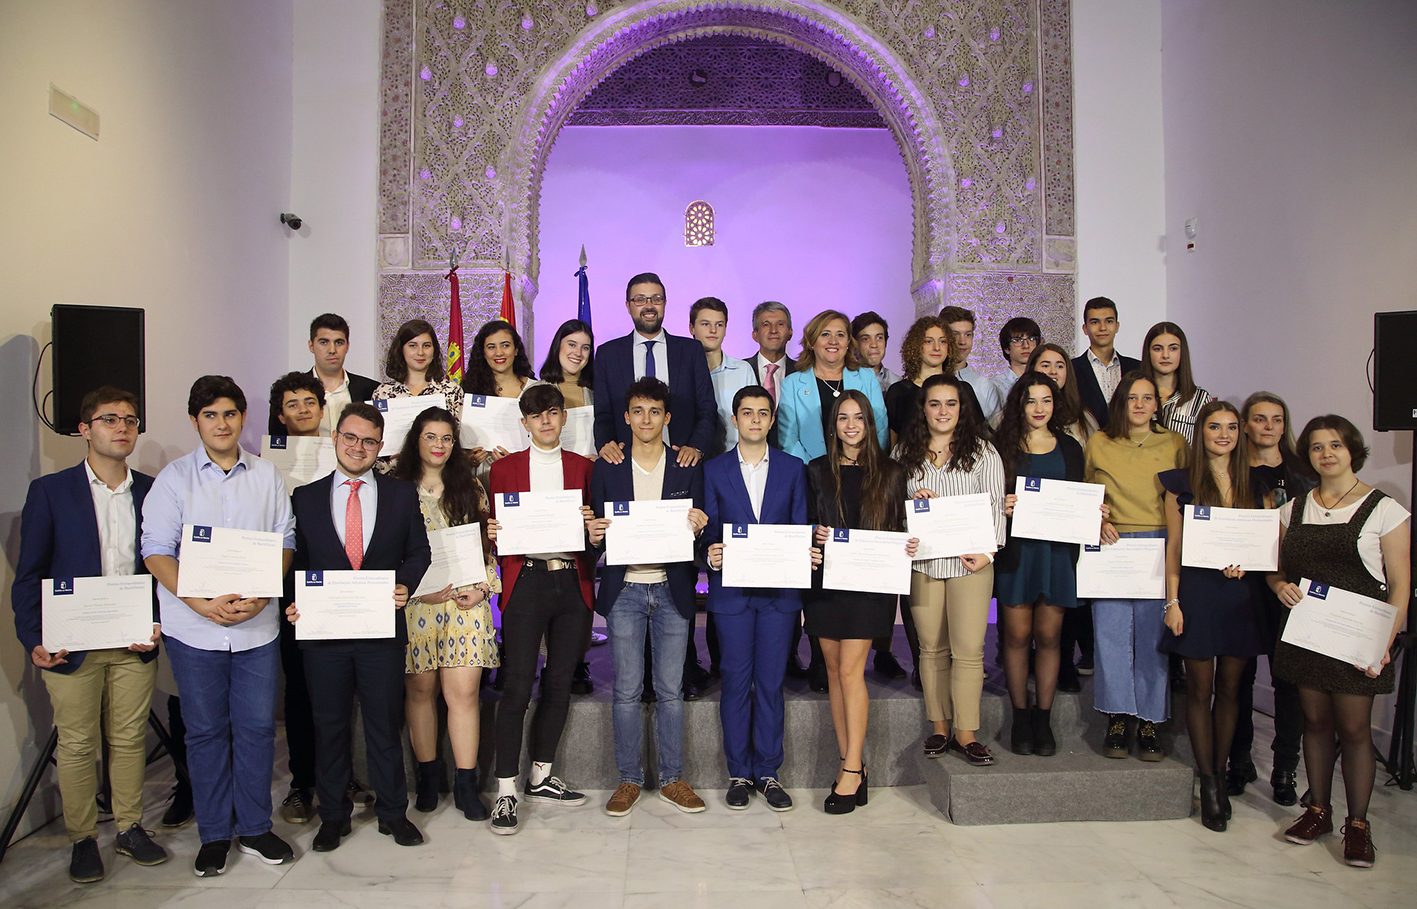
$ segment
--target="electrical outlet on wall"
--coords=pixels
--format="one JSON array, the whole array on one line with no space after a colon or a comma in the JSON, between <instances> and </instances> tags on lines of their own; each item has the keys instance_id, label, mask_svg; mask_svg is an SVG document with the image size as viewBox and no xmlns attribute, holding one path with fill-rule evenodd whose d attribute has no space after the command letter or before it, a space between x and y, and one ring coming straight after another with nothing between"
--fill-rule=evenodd
<instances>
[{"instance_id":1,"label":"electrical outlet on wall","mask_svg":"<svg viewBox=\"0 0 1417 909\"><path fill-rule=\"evenodd\" d=\"M1184 233L1186 240L1186 252L1193 252L1197 250L1198 236L1198 217L1193 217L1186 220L1184 226Z\"/></svg>"}]
</instances>

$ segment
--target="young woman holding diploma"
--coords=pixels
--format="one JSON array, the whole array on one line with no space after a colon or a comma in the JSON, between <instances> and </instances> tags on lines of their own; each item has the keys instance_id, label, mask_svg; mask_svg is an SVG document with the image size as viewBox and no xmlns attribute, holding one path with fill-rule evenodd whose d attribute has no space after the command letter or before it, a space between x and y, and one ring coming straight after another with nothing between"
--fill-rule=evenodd
<instances>
[{"instance_id":1,"label":"young woman holding diploma","mask_svg":"<svg viewBox=\"0 0 1417 909\"><path fill-rule=\"evenodd\" d=\"M1374 696L1393 692L1395 671L1389 656L1394 638L1405 625L1410 585L1410 546L1407 509L1356 477L1370 452L1357 428L1342 416L1326 415L1311 419L1301 434L1298 446L1319 478L1319 486L1292 499L1281 508L1280 570L1267 576L1269 587L1290 610L1308 593L1296 583L1303 579L1384 601L1397 611L1379 667L1354 666L1280 640L1272 665L1275 676L1298 685L1304 716L1303 753L1310 794L1304 813L1284 834L1288 841L1306 846L1333 830L1330 798L1337 743L1342 745L1344 784L1348 814L1343 830L1345 863L1370 868L1376 859L1366 816L1376 771L1370 723Z\"/></svg>"},{"instance_id":2,"label":"young woman holding diploma","mask_svg":"<svg viewBox=\"0 0 1417 909\"><path fill-rule=\"evenodd\" d=\"M527 387L536 380L522 340L514 327L504 320L499 319L486 322L475 336L462 387L467 394L518 399ZM480 447L472 450L474 460L486 466L510 453L505 447L499 446L487 452Z\"/></svg>"},{"instance_id":3,"label":"young woman holding diploma","mask_svg":"<svg viewBox=\"0 0 1417 909\"><path fill-rule=\"evenodd\" d=\"M436 808L444 772L438 756L437 698L440 688L447 706L447 726L456 768L453 791L455 804L469 820L485 820L489 814L480 799L477 763L480 722L479 698L482 669L500 665L489 598L500 590L491 543L487 535L488 497L458 439L458 423L447 409L431 407L418 416L405 439L393 475L416 484L424 524L428 532L480 522L486 579L457 589L450 585L435 593L409 599L406 614L408 630L405 677L405 715L417 765L415 809L426 813Z\"/></svg>"},{"instance_id":4,"label":"young woman holding diploma","mask_svg":"<svg viewBox=\"0 0 1417 909\"><path fill-rule=\"evenodd\" d=\"M391 380L378 386L372 395L373 400L440 394L445 396L446 409L460 419L464 391L459 385L446 377L444 356L433 327L423 319L413 319L402 324L391 342L385 357L384 372Z\"/></svg>"}]
</instances>

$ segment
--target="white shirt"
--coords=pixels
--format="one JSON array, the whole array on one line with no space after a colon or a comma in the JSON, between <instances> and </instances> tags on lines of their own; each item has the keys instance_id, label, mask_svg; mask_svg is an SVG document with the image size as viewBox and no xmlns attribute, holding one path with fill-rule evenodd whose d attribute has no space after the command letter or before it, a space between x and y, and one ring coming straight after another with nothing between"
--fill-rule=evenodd
<instances>
[{"instance_id":1,"label":"white shirt","mask_svg":"<svg viewBox=\"0 0 1417 909\"><path fill-rule=\"evenodd\" d=\"M366 472L359 480L362 484L358 489L361 517L362 540L361 551L367 553L374 527L377 510L377 488L372 472ZM331 499L331 513L336 532L342 545L347 545L346 536L346 519L352 479L341 469L337 468L333 475Z\"/></svg>"},{"instance_id":2,"label":"white shirt","mask_svg":"<svg viewBox=\"0 0 1417 909\"><path fill-rule=\"evenodd\" d=\"M785 351L777 361L769 361L765 354L761 350L751 360L757 367L756 372L759 379L758 383L767 388L774 395L774 405L778 403L781 390L781 384L788 374L787 365L787 356ZM769 387L768 380L768 365L776 366L773 374L774 384Z\"/></svg>"},{"instance_id":3,"label":"white shirt","mask_svg":"<svg viewBox=\"0 0 1417 909\"><path fill-rule=\"evenodd\" d=\"M1104 365L1090 346L1087 351L1087 356L1105 400L1109 402L1116 390L1122 377L1120 356L1114 352L1110 363Z\"/></svg>"},{"instance_id":4,"label":"white shirt","mask_svg":"<svg viewBox=\"0 0 1417 909\"><path fill-rule=\"evenodd\" d=\"M768 464L771 448L765 449L764 455L759 463L753 465L744 458L740 448L734 448L737 454L741 475L749 496L754 516L760 520L768 473Z\"/></svg>"},{"instance_id":5,"label":"white shirt","mask_svg":"<svg viewBox=\"0 0 1417 909\"><path fill-rule=\"evenodd\" d=\"M710 370L710 377L714 392L718 416L713 443L706 455L711 456L725 452L737 443L737 430L732 420L733 410L733 400L740 389L756 384L750 366L744 361L724 354L719 366Z\"/></svg>"},{"instance_id":6,"label":"white shirt","mask_svg":"<svg viewBox=\"0 0 1417 909\"><path fill-rule=\"evenodd\" d=\"M665 445L661 450L660 458L652 469L646 470L627 452L632 468L634 495L636 501L656 501L662 498L666 462L671 450ZM664 570L662 564L627 565L625 582L643 584L661 583L667 581L667 574Z\"/></svg>"},{"instance_id":7,"label":"white shirt","mask_svg":"<svg viewBox=\"0 0 1417 909\"><path fill-rule=\"evenodd\" d=\"M531 491L544 492L564 491L564 470L562 462L562 446L558 445L550 450L544 450L533 444L529 447L529 478ZM572 560L577 556L573 553L558 551L532 554L531 558Z\"/></svg>"},{"instance_id":8,"label":"white shirt","mask_svg":"<svg viewBox=\"0 0 1417 909\"><path fill-rule=\"evenodd\" d=\"M325 390L325 403L320 424L320 435L329 436L335 429L340 415L345 407L352 402L348 384L348 373L342 370L342 380L340 385L336 390ZM312 369L312 375L323 384L323 380L316 369Z\"/></svg>"},{"instance_id":9,"label":"white shirt","mask_svg":"<svg viewBox=\"0 0 1417 909\"><path fill-rule=\"evenodd\" d=\"M102 573L105 577L134 575L137 558L137 522L131 489L132 485L132 470L125 470L125 478L116 489L110 489L105 482L97 477L86 459L84 464L89 483L99 535Z\"/></svg>"},{"instance_id":10,"label":"white shirt","mask_svg":"<svg viewBox=\"0 0 1417 909\"><path fill-rule=\"evenodd\" d=\"M631 332L634 376L636 380L645 377L647 342L654 341L653 349L655 364L655 377L668 386L670 381L669 376L669 359L667 349L668 334L662 330L652 338L647 338L636 332Z\"/></svg>"}]
</instances>

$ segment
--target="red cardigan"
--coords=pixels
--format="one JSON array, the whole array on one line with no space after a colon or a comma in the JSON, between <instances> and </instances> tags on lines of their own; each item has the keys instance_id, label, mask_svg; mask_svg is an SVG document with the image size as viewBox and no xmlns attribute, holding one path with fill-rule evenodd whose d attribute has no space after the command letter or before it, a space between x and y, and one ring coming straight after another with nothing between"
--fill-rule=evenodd
<instances>
[{"instance_id":1,"label":"red cardigan","mask_svg":"<svg viewBox=\"0 0 1417 909\"><path fill-rule=\"evenodd\" d=\"M495 519L499 494L530 492L529 449L510 454L492 464L489 480L492 514ZM592 462L583 456L562 450L563 481L565 490L581 490L583 504L589 505ZM588 546L577 558L577 568L583 598L588 610L594 602L593 577L598 554ZM522 555L500 557L502 589L498 606L505 611L510 601L524 559Z\"/></svg>"}]
</instances>

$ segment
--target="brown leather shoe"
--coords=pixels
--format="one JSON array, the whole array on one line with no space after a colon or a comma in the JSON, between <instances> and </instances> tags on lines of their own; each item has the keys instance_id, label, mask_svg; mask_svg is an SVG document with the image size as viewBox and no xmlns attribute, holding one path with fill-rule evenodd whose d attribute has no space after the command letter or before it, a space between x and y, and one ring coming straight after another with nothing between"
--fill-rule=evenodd
<instances>
[{"instance_id":1,"label":"brown leather shoe","mask_svg":"<svg viewBox=\"0 0 1417 909\"><path fill-rule=\"evenodd\" d=\"M626 782L619 785L605 806L607 814L618 817L627 815L638 801L641 793L641 786L634 783Z\"/></svg>"},{"instance_id":2,"label":"brown leather shoe","mask_svg":"<svg viewBox=\"0 0 1417 909\"><path fill-rule=\"evenodd\" d=\"M661 787L659 791L659 798L669 802L682 811L688 813L697 813L706 810L706 804L694 791L688 783L682 780L676 780Z\"/></svg>"},{"instance_id":3,"label":"brown leather shoe","mask_svg":"<svg viewBox=\"0 0 1417 909\"><path fill-rule=\"evenodd\" d=\"M1342 830L1344 839L1343 854L1345 863L1351 866L1366 868L1371 868L1375 861L1375 851L1372 844L1369 825L1366 819L1347 817Z\"/></svg>"},{"instance_id":4,"label":"brown leather shoe","mask_svg":"<svg viewBox=\"0 0 1417 909\"><path fill-rule=\"evenodd\" d=\"M1322 836L1333 832L1331 807L1325 806L1307 805L1304 814L1289 827L1284 836L1289 842L1301 845L1309 845Z\"/></svg>"}]
</instances>

